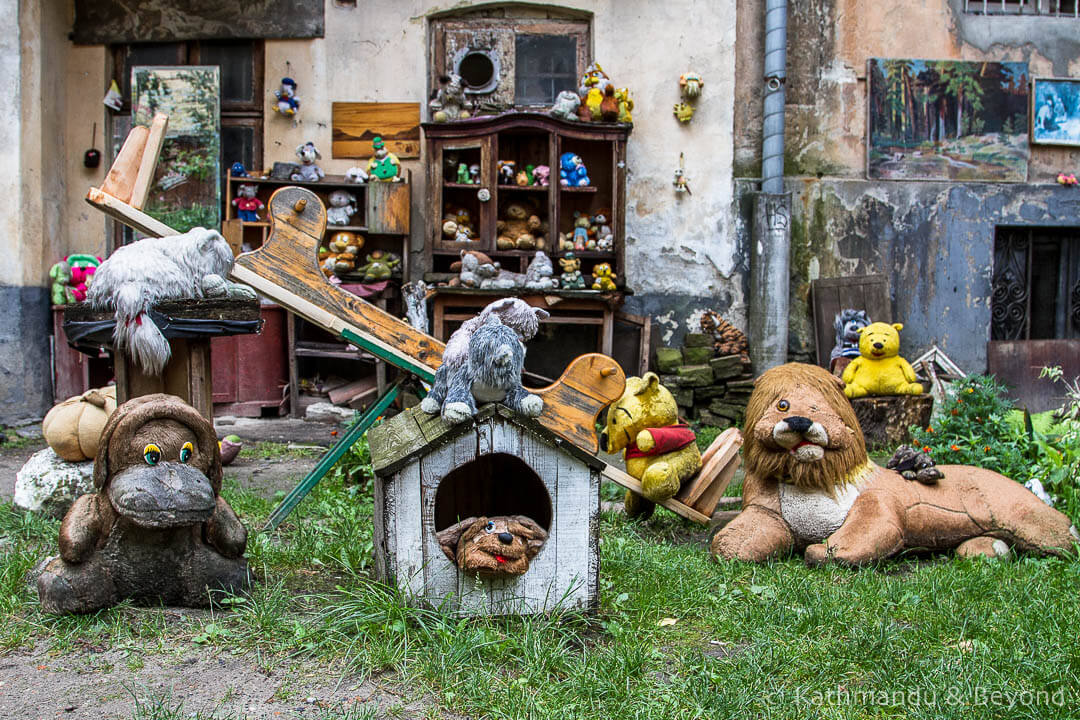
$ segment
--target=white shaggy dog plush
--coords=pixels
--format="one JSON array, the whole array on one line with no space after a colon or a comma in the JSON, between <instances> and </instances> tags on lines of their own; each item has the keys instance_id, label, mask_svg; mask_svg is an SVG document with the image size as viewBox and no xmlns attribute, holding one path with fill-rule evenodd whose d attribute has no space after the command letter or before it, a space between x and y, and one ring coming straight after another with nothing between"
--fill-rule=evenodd
<instances>
[{"instance_id":1,"label":"white shaggy dog plush","mask_svg":"<svg viewBox=\"0 0 1080 720\"><path fill-rule=\"evenodd\" d=\"M233 264L233 253L225 240L217 231L195 228L184 234L160 238L147 238L117 249L97 269L86 300L96 309L111 309L115 311L116 323L113 337L116 348L127 352L147 373L159 375L171 356L169 343L146 313L159 301L211 297L255 297L252 289L225 281Z\"/></svg>"}]
</instances>

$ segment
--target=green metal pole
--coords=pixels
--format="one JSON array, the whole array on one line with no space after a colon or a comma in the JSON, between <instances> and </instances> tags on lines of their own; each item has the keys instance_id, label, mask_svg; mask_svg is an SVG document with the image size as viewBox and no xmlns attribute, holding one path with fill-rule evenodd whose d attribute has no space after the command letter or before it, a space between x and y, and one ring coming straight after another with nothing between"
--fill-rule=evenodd
<instances>
[{"instance_id":1,"label":"green metal pole","mask_svg":"<svg viewBox=\"0 0 1080 720\"><path fill-rule=\"evenodd\" d=\"M401 381L392 386L370 406L365 410L363 414L346 433L321 459L315 467L283 500L270 516L263 528L264 532L275 530L302 500L310 492L345 453L371 426L399 394Z\"/></svg>"}]
</instances>

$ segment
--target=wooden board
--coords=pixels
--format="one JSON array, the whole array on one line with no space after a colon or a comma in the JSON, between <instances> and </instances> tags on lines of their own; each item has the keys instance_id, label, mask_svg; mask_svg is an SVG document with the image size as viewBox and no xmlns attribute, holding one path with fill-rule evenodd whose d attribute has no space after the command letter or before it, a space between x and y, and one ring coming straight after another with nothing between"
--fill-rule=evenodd
<instances>
[{"instance_id":1,"label":"wooden board","mask_svg":"<svg viewBox=\"0 0 1080 720\"><path fill-rule=\"evenodd\" d=\"M1065 401L1064 386L1039 376L1042 366L1061 366L1064 379L1069 380L1080 376L1080 339L1050 339L1040 340L990 341L987 345L988 371L1010 388L1010 396L1018 400L1019 406L1027 408L1031 413L1060 408Z\"/></svg>"},{"instance_id":2,"label":"wooden board","mask_svg":"<svg viewBox=\"0 0 1080 720\"><path fill-rule=\"evenodd\" d=\"M825 278L812 281L811 291L818 365L828 368L830 354L835 343L834 318L840 310L850 308L866 310L873 322L893 322L888 282L884 274L836 278Z\"/></svg>"},{"instance_id":3,"label":"wooden board","mask_svg":"<svg viewBox=\"0 0 1080 720\"><path fill-rule=\"evenodd\" d=\"M152 119L135 180L128 203L139 210L143 209L150 191L162 146L164 142L168 125L168 116L157 112Z\"/></svg>"},{"instance_id":4,"label":"wooden board","mask_svg":"<svg viewBox=\"0 0 1080 720\"><path fill-rule=\"evenodd\" d=\"M623 487L641 495L641 482L623 470L608 463L601 473L608 479ZM710 520L709 516L685 504L674 498L658 504L687 519L700 524L708 524Z\"/></svg>"},{"instance_id":5,"label":"wooden board","mask_svg":"<svg viewBox=\"0 0 1080 720\"><path fill-rule=\"evenodd\" d=\"M384 140L389 151L401 158L416 158L420 156L420 103L383 103L334 102L332 106L332 158L370 158L373 154L372 139L377 136Z\"/></svg>"},{"instance_id":6,"label":"wooden board","mask_svg":"<svg viewBox=\"0 0 1080 720\"><path fill-rule=\"evenodd\" d=\"M143 212L97 188L91 188L87 195L87 202L99 210L120 222L150 237L163 237L181 234L179 232Z\"/></svg>"}]
</instances>

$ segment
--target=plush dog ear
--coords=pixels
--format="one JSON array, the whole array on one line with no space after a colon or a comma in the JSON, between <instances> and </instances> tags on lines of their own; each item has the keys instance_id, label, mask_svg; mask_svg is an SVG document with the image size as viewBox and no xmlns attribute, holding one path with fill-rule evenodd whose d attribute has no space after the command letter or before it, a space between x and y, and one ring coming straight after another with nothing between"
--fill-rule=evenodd
<instances>
[{"instance_id":1,"label":"plush dog ear","mask_svg":"<svg viewBox=\"0 0 1080 720\"><path fill-rule=\"evenodd\" d=\"M486 518L469 517L447 528L436 533L436 538L439 543L442 550L452 562L457 562L457 547L462 536L472 525L481 520L486 521Z\"/></svg>"},{"instance_id":2,"label":"plush dog ear","mask_svg":"<svg viewBox=\"0 0 1080 720\"><path fill-rule=\"evenodd\" d=\"M546 541L548 533L528 516L517 515L509 518L508 528L511 533L523 537L527 542L527 555L530 560L538 553Z\"/></svg>"},{"instance_id":3,"label":"plush dog ear","mask_svg":"<svg viewBox=\"0 0 1080 720\"><path fill-rule=\"evenodd\" d=\"M544 309L538 308L534 308L535 315L538 321L542 321L547 319L550 317L550 313Z\"/></svg>"}]
</instances>

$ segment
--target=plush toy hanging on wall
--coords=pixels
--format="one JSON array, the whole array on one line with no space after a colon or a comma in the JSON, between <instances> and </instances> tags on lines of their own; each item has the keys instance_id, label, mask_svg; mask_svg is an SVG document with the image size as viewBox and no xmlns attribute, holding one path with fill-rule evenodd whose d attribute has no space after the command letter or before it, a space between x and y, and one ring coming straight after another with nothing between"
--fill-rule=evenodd
<instances>
[{"instance_id":1,"label":"plush toy hanging on wall","mask_svg":"<svg viewBox=\"0 0 1080 720\"><path fill-rule=\"evenodd\" d=\"M144 605L208 606L218 591L237 592L249 586L250 580L244 554L247 532L228 503L220 495L222 476L219 448L212 424L179 398L159 393L131 399L115 410L103 429L95 460L93 480L97 492L81 496L66 514L59 532L60 555L48 562L36 582L43 611L54 614L87 613L128 600Z\"/></svg>"},{"instance_id":2,"label":"plush toy hanging on wall","mask_svg":"<svg viewBox=\"0 0 1080 720\"><path fill-rule=\"evenodd\" d=\"M297 85L295 81L289 77L283 77L281 80L281 85L280 89L274 92L277 101L274 108L275 112L285 116L291 117L296 115L299 109L300 103L298 96L296 95Z\"/></svg>"},{"instance_id":3,"label":"plush toy hanging on wall","mask_svg":"<svg viewBox=\"0 0 1080 720\"><path fill-rule=\"evenodd\" d=\"M747 407L743 451L746 473L743 488L743 511L712 541L712 552L718 558L760 562L803 550L807 564L815 565L831 561L854 567L891 557L909 549L944 550L955 548L959 555L1004 556L1011 547L1040 554L1065 555L1080 538L1066 516L1050 507L1017 482L986 469L952 465L936 466L942 475L934 485L905 479L898 472L877 466L868 459L864 438L850 403L841 391L841 381L822 368L792 362L769 370L759 376Z\"/></svg>"}]
</instances>

